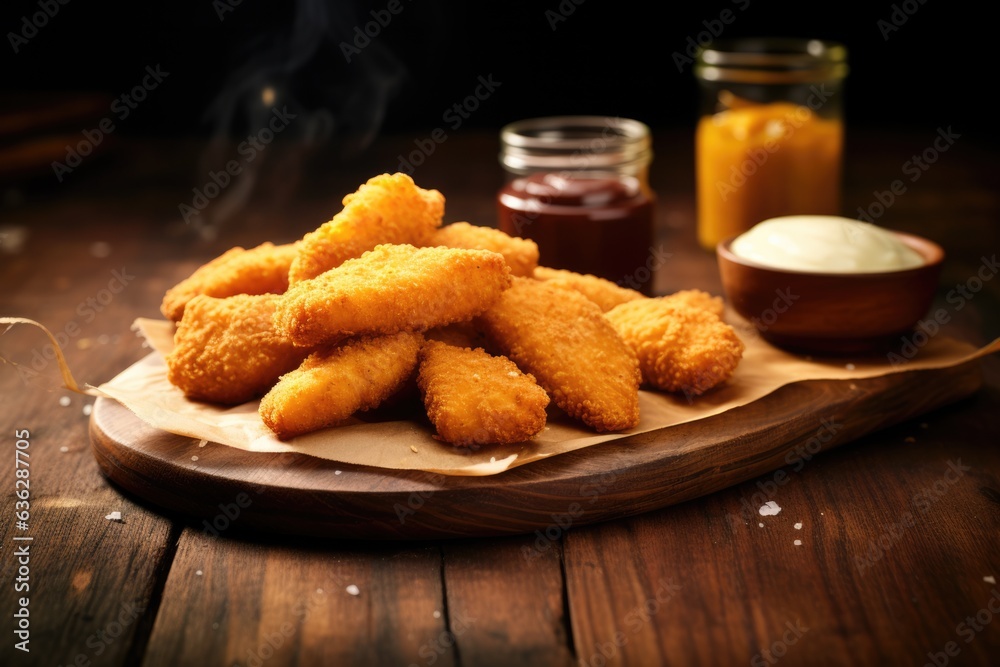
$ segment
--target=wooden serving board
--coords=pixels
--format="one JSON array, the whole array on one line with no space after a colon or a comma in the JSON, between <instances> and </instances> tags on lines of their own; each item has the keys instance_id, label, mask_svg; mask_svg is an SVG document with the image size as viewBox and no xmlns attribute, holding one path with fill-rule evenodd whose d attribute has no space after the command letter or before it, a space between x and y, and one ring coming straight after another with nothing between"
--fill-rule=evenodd
<instances>
[{"instance_id":1,"label":"wooden serving board","mask_svg":"<svg viewBox=\"0 0 1000 667\"><path fill-rule=\"evenodd\" d=\"M295 453L254 453L153 429L116 401L98 398L89 423L94 454L105 475L122 488L158 506L190 516L201 530L263 531L314 536L389 540L498 535L540 532L558 535L566 528L638 514L702 496L795 463L800 453L826 450L974 394L982 383L978 360L947 368L904 372L871 379L805 381L787 385L754 402L711 417L582 449L485 477L454 476L346 465Z\"/></svg>"}]
</instances>

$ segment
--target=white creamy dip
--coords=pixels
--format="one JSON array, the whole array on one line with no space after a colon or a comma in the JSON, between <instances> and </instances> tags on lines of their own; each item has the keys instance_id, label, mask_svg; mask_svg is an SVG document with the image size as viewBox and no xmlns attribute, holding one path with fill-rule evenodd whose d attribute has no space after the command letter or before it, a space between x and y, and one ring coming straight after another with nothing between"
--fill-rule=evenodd
<instances>
[{"instance_id":1,"label":"white creamy dip","mask_svg":"<svg viewBox=\"0 0 1000 667\"><path fill-rule=\"evenodd\" d=\"M858 273L885 272L917 267L925 263L922 256L889 231L871 224L844 217L811 215L798 215L774 218L761 222L735 239L731 246L732 253L740 257L768 267L788 270L833 273Z\"/></svg>"}]
</instances>

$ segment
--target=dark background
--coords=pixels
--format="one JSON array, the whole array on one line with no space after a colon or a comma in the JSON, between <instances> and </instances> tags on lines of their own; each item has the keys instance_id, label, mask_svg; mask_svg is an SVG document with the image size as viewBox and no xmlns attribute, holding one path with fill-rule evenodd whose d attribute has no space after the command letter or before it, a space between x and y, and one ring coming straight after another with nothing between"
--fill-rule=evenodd
<instances>
[{"instance_id":1,"label":"dark background","mask_svg":"<svg viewBox=\"0 0 1000 667\"><path fill-rule=\"evenodd\" d=\"M92 3L70 0L15 55L8 34L22 30L22 17L40 11L38 1L6 3L1 17L4 98L27 91L124 93L141 81L146 65L159 65L171 75L119 128L122 135L203 136L228 133L236 138L254 126L253 110L265 85L275 89L277 102L302 111L312 120L297 130L339 145L345 158L363 149L375 135L452 126L441 119L447 110L473 92L479 76L490 76L502 86L457 128L495 128L519 118L562 113L602 114L637 118L656 128L694 125L698 100L690 66L679 72L673 58L713 27L725 37L777 35L833 39L848 46L851 69L845 94L845 115L849 126L926 128L929 132L946 125L992 145L995 112L988 54L993 18L949 1L870 2L855 10L835 3L767 3L757 0L664 4L654 13L651 4L606 0L483 3L452 0L397 0L403 8L349 64L341 50L388 0L370 2L307 0L284 4L245 0L221 13L226 0L171 3ZM894 12L907 21L886 36L878 21L889 22ZM732 23L717 21L724 9L732 12ZM552 26L551 16L562 8L564 19Z\"/></svg>"}]
</instances>

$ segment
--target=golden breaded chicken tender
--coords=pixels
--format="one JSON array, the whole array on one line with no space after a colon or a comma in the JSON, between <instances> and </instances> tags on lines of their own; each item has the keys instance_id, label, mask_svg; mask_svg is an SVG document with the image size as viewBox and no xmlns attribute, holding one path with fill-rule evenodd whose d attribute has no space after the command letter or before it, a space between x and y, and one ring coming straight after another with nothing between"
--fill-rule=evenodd
<instances>
[{"instance_id":1,"label":"golden breaded chicken tender","mask_svg":"<svg viewBox=\"0 0 1000 667\"><path fill-rule=\"evenodd\" d=\"M275 245L269 241L248 250L237 246L198 268L193 274L165 292L161 305L161 312L169 321L180 322L186 305L194 296L201 294L219 298L243 294L256 295L268 293L282 293L287 289L289 268L297 253L296 243Z\"/></svg>"},{"instance_id":2,"label":"golden breaded chicken tender","mask_svg":"<svg viewBox=\"0 0 1000 667\"><path fill-rule=\"evenodd\" d=\"M689 396L698 396L723 383L730 378L741 360L745 346L732 327L701 305L693 307L681 300L671 301L671 297L663 297L625 303L606 313L606 317L635 352L639 360L645 385L668 392L681 392Z\"/></svg>"},{"instance_id":3,"label":"golden breaded chicken tender","mask_svg":"<svg viewBox=\"0 0 1000 667\"><path fill-rule=\"evenodd\" d=\"M411 177L403 173L378 175L370 179L356 191L343 197L343 209L330 220L308 234L300 242L299 251L290 268L289 281L294 283L317 276L349 259L358 257L380 244L399 244L426 245L434 231L440 226L444 212L444 197L439 191L422 189L415 184Z\"/></svg>"},{"instance_id":4,"label":"golden breaded chicken tender","mask_svg":"<svg viewBox=\"0 0 1000 667\"><path fill-rule=\"evenodd\" d=\"M418 331L470 319L492 305L510 284L510 269L500 254L491 251L456 249L437 247L417 248L409 245L382 245L316 277L293 284L280 300L275 316L276 327L298 345L313 346L356 335L390 334L405 330Z\"/></svg>"},{"instance_id":5,"label":"golden breaded chicken tender","mask_svg":"<svg viewBox=\"0 0 1000 667\"><path fill-rule=\"evenodd\" d=\"M553 286L578 292L597 304L604 313L617 305L629 301L646 298L641 292L628 288L622 287L612 281L590 274L581 274L567 270L538 266L533 273L535 279L544 281Z\"/></svg>"},{"instance_id":6,"label":"golden breaded chicken tender","mask_svg":"<svg viewBox=\"0 0 1000 667\"><path fill-rule=\"evenodd\" d=\"M575 291L565 290L531 278L515 278L511 287L501 295L499 301L479 318L486 333L499 349L525 372L531 374L563 411L598 431L619 431L637 426L639 419L638 391L641 377L636 357L594 303Z\"/></svg>"},{"instance_id":7,"label":"golden breaded chicken tender","mask_svg":"<svg viewBox=\"0 0 1000 667\"><path fill-rule=\"evenodd\" d=\"M402 388L415 371L423 337L420 333L401 332L391 335L352 339L339 345L317 350L303 361L300 367L282 376L260 402L259 413L265 425L283 440L339 424L358 412L373 409Z\"/></svg>"},{"instance_id":8,"label":"golden breaded chicken tender","mask_svg":"<svg viewBox=\"0 0 1000 667\"><path fill-rule=\"evenodd\" d=\"M457 446L470 446L517 443L530 439L545 427L549 397L532 376L521 372L514 363L505 357L492 356L480 348L460 347L429 339L422 348L417 379L427 414L437 431L437 438Z\"/></svg>"},{"instance_id":9,"label":"golden breaded chicken tender","mask_svg":"<svg viewBox=\"0 0 1000 667\"><path fill-rule=\"evenodd\" d=\"M165 357L168 370L168 380L183 391L190 398L228 405L235 405L260 397L285 373L299 365L308 353L308 349L297 346L274 330L273 317L278 295L238 295L222 298L199 295L189 301L174 336L174 347Z\"/></svg>"},{"instance_id":10,"label":"golden breaded chicken tender","mask_svg":"<svg viewBox=\"0 0 1000 667\"><path fill-rule=\"evenodd\" d=\"M483 226L473 225L467 222L461 221L449 224L439 229L433 234L429 245L457 248L490 250L502 254L510 267L512 276L531 276L538 263L539 253L537 244L530 239L513 237L498 229Z\"/></svg>"},{"instance_id":11,"label":"golden breaded chicken tender","mask_svg":"<svg viewBox=\"0 0 1000 667\"><path fill-rule=\"evenodd\" d=\"M688 289L675 292L661 298L667 302L682 305L689 308L705 310L714 314L721 319L724 315L725 311L725 307L723 299L718 296L714 296L704 291L696 289Z\"/></svg>"}]
</instances>

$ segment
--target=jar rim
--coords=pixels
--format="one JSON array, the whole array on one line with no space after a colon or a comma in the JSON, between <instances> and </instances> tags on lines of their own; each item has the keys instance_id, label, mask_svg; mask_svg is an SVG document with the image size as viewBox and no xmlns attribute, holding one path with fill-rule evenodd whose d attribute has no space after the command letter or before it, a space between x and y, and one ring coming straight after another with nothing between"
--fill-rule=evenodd
<instances>
[{"instance_id":1,"label":"jar rim","mask_svg":"<svg viewBox=\"0 0 1000 667\"><path fill-rule=\"evenodd\" d=\"M504 125L500 133L501 145L500 162L509 170L520 173L540 169L567 169L575 171L594 169L639 169L652 159L651 133L648 126L640 121L619 117L584 115L566 115L525 119Z\"/></svg>"},{"instance_id":2,"label":"jar rim","mask_svg":"<svg viewBox=\"0 0 1000 667\"><path fill-rule=\"evenodd\" d=\"M765 83L791 83L803 81L815 81L844 78L848 71L847 60L848 52L845 45L837 41L818 39L763 37L716 40L705 45L697 52L694 73L698 78L709 81L719 81Z\"/></svg>"},{"instance_id":3,"label":"jar rim","mask_svg":"<svg viewBox=\"0 0 1000 667\"><path fill-rule=\"evenodd\" d=\"M648 146L650 139L650 131L648 125L636 120L617 117L582 115L563 115L526 119L510 123L502 127L500 135L503 146L540 150L593 150L594 137L599 136L614 147L635 145Z\"/></svg>"}]
</instances>

